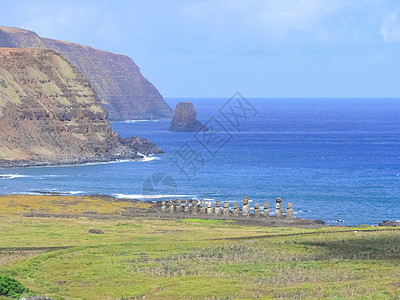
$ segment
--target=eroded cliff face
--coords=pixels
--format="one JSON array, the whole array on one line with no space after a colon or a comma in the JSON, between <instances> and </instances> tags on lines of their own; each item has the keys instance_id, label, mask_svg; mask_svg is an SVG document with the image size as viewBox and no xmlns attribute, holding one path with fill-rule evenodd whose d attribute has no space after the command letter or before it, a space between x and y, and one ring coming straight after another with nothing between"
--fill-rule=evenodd
<instances>
[{"instance_id":1,"label":"eroded cliff face","mask_svg":"<svg viewBox=\"0 0 400 300\"><path fill-rule=\"evenodd\" d=\"M170 126L169 131L186 132L206 131L209 129L201 124L197 119L197 114L194 108L193 103L189 102L179 102L176 107L174 116Z\"/></svg>"},{"instance_id":2,"label":"eroded cliff face","mask_svg":"<svg viewBox=\"0 0 400 300\"><path fill-rule=\"evenodd\" d=\"M26 30L18 28L6 27L0 26L0 47L11 47L15 48L16 47L24 48L28 47L33 48L46 48L46 47L37 34L31 31Z\"/></svg>"},{"instance_id":3,"label":"eroded cliff face","mask_svg":"<svg viewBox=\"0 0 400 300\"><path fill-rule=\"evenodd\" d=\"M78 70L59 54L52 50L38 49L0 48L0 166L65 164L122 159L137 159L142 158L136 149L142 143L139 138L135 147L128 144L124 145L124 140L112 130L107 119L107 113L100 105L88 81ZM147 140L147 154L157 154L161 151Z\"/></svg>"},{"instance_id":4,"label":"eroded cliff face","mask_svg":"<svg viewBox=\"0 0 400 300\"><path fill-rule=\"evenodd\" d=\"M140 70L130 58L123 55L119 55L85 46L68 42L52 40L53 39L40 38L36 33L26 30L16 28L0 27L0 47L14 47L45 48L54 50L59 53L80 70L83 75L87 78L95 91L103 107L108 111L110 120L149 119L170 118L173 114L172 109L166 104L161 95L153 85L141 74Z\"/></svg>"}]
</instances>

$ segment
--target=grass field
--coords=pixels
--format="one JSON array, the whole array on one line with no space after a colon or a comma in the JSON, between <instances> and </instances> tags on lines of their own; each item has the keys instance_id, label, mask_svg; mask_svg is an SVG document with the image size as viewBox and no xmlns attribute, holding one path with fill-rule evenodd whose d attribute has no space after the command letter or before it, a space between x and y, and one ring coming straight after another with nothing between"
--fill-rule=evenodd
<instances>
[{"instance_id":1,"label":"grass field","mask_svg":"<svg viewBox=\"0 0 400 300\"><path fill-rule=\"evenodd\" d=\"M79 214L85 211L96 211L116 216L127 205L136 206L140 204L114 203L91 197L25 196L0 196L0 275L8 275L20 281L24 286L41 295L51 296L55 299L120 299L133 297L151 299L249 299L253 298L272 299L400 299L400 231L368 227L349 228L343 227L327 227L316 229L279 228L240 226L232 222L205 220L151 220L140 218L132 220L120 219L101 220L88 217L66 218L38 218L24 217L21 213L44 210L48 213ZM101 229L105 234L89 234L88 229ZM58 249L48 247L64 247Z\"/></svg>"}]
</instances>

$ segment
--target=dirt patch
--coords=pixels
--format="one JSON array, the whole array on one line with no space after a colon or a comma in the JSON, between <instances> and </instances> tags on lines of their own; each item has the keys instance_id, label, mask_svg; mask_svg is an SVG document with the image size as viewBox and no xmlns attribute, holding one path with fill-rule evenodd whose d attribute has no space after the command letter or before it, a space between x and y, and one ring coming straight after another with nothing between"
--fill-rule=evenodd
<instances>
[{"instance_id":1,"label":"dirt patch","mask_svg":"<svg viewBox=\"0 0 400 300\"><path fill-rule=\"evenodd\" d=\"M156 230L158 231L150 232L150 234L174 234L183 232L186 230Z\"/></svg>"},{"instance_id":2,"label":"dirt patch","mask_svg":"<svg viewBox=\"0 0 400 300\"><path fill-rule=\"evenodd\" d=\"M301 233L283 234L274 234L276 235L271 234L265 235L255 236L237 237L227 238L209 239L205 239L208 240L241 240L256 239L269 238L282 237L286 237L304 235L330 234L337 233L352 232L350 231L321 231L317 232L305 232ZM366 233L371 232L375 232L380 231L378 232L387 231L399 231L400 233L400 229L377 229L375 230L357 230L357 232L362 232Z\"/></svg>"}]
</instances>

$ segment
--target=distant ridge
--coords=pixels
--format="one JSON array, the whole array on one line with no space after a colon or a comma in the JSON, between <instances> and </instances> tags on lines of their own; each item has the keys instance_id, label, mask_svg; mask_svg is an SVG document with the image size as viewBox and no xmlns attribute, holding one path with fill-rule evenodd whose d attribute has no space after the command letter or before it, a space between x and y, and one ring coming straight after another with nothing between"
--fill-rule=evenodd
<instances>
[{"instance_id":1,"label":"distant ridge","mask_svg":"<svg viewBox=\"0 0 400 300\"><path fill-rule=\"evenodd\" d=\"M80 70L83 75L87 78L95 91L104 109L108 112L109 120L150 119L171 118L173 115L173 111L166 103L156 88L141 74L140 70L134 62L128 57L123 55L119 55L85 46L68 42L42 38L34 32L23 29L0 26L0 47L53 49L59 53Z\"/></svg>"},{"instance_id":2,"label":"distant ridge","mask_svg":"<svg viewBox=\"0 0 400 300\"><path fill-rule=\"evenodd\" d=\"M112 130L107 118L107 113L99 104L95 94L88 81L80 71L54 50L45 49L11 48L0 48L0 167L76 164L80 163L112 161L120 159L142 159L149 155L163 153L155 145L146 140L135 137L123 139Z\"/></svg>"}]
</instances>

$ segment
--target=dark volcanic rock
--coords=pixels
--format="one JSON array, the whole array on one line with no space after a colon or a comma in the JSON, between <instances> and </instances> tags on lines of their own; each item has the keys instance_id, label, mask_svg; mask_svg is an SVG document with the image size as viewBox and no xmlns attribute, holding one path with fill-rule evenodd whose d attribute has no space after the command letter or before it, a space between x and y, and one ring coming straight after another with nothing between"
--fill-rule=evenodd
<instances>
[{"instance_id":1,"label":"dark volcanic rock","mask_svg":"<svg viewBox=\"0 0 400 300\"><path fill-rule=\"evenodd\" d=\"M39 296L40 295L36 296L29 296L25 299L26 298L22 298L19 300L53 300L53 298L44 296Z\"/></svg>"},{"instance_id":2,"label":"dark volcanic rock","mask_svg":"<svg viewBox=\"0 0 400 300\"><path fill-rule=\"evenodd\" d=\"M193 103L189 102L180 102L176 107L174 117L170 126L169 131L188 132L195 132L200 130L203 131L209 130L197 120L197 114L194 108Z\"/></svg>"},{"instance_id":3,"label":"dark volcanic rock","mask_svg":"<svg viewBox=\"0 0 400 300\"><path fill-rule=\"evenodd\" d=\"M103 234L105 233L101 230L97 229L91 229L90 228L89 233L96 234Z\"/></svg>"},{"instance_id":4,"label":"dark volcanic rock","mask_svg":"<svg viewBox=\"0 0 400 300\"><path fill-rule=\"evenodd\" d=\"M385 220L381 223L379 223L379 226L396 227L400 227L400 222L398 221L393 221Z\"/></svg>"},{"instance_id":5,"label":"dark volcanic rock","mask_svg":"<svg viewBox=\"0 0 400 300\"><path fill-rule=\"evenodd\" d=\"M148 119L171 118L174 112L166 103L156 88L145 78L144 78L136 64L128 57L123 55L119 55L85 46L68 42L42 38L32 31L17 28L3 27L0 26L0 47L27 48L38 48L55 50L81 71L82 74L89 80L90 84L97 94L102 106L109 114L109 120Z\"/></svg>"},{"instance_id":6,"label":"dark volcanic rock","mask_svg":"<svg viewBox=\"0 0 400 300\"><path fill-rule=\"evenodd\" d=\"M141 138L134 136L136 137L129 137L122 140L122 143L132 149L143 155L147 156L160 154L164 154L163 150L159 149L155 144L150 142L146 139L145 138Z\"/></svg>"},{"instance_id":7,"label":"dark volcanic rock","mask_svg":"<svg viewBox=\"0 0 400 300\"><path fill-rule=\"evenodd\" d=\"M155 145L139 138L131 138L137 143L127 143L116 133L112 130L107 118L107 114L99 104L94 92L86 78L73 66L59 54L52 50L42 49L0 48L0 167L43 165L59 165L108 161L120 159L140 159L144 156L138 153L138 148L151 155L161 151Z\"/></svg>"}]
</instances>

